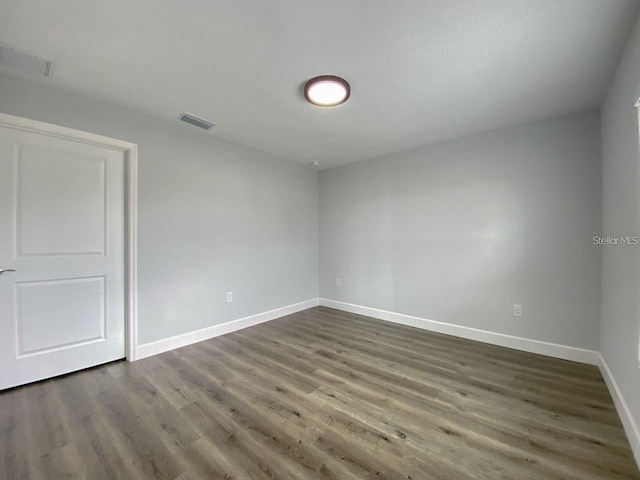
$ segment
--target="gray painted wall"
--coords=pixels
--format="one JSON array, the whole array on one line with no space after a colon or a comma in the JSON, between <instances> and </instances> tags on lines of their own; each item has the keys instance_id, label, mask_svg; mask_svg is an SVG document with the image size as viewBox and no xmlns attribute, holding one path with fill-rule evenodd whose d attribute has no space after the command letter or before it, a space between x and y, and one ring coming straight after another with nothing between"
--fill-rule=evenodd
<instances>
[{"instance_id":1,"label":"gray painted wall","mask_svg":"<svg viewBox=\"0 0 640 480\"><path fill-rule=\"evenodd\" d=\"M640 235L640 179L638 129L638 113L634 105L640 94L640 24L637 24L633 35L628 44L602 109L603 177L603 233L611 235ZM600 329L600 351L611 370L636 421L640 420L640 371L638 367L638 357L640 333L640 246L630 246L618 247L603 247L602 292L602 317Z\"/></svg>"},{"instance_id":2,"label":"gray painted wall","mask_svg":"<svg viewBox=\"0 0 640 480\"><path fill-rule=\"evenodd\" d=\"M143 116L126 109L41 85L0 76L0 112L21 116L133 142L139 144L139 343L146 343L314 298L318 292L318 173L309 168L224 142L192 128ZM226 303L226 291L234 291L234 303Z\"/></svg>"},{"instance_id":3,"label":"gray painted wall","mask_svg":"<svg viewBox=\"0 0 640 480\"><path fill-rule=\"evenodd\" d=\"M598 341L601 253L592 243L592 237L601 233L601 205L600 125L597 112L547 120L469 137L320 172L320 297L501 333L595 350ZM524 318L514 318L511 311L515 303L524 305ZM337 288L335 278L340 276L342 285Z\"/></svg>"}]
</instances>

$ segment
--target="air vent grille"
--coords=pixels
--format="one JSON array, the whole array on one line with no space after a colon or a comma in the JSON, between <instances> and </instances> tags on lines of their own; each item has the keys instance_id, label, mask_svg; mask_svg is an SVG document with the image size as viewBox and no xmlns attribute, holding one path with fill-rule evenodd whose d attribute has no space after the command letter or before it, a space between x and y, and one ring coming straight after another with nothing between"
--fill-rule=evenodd
<instances>
[{"instance_id":1,"label":"air vent grille","mask_svg":"<svg viewBox=\"0 0 640 480\"><path fill-rule=\"evenodd\" d=\"M187 123L205 130L209 130L215 126L213 123L188 113L184 113L179 116L180 120Z\"/></svg>"},{"instance_id":2,"label":"air vent grille","mask_svg":"<svg viewBox=\"0 0 640 480\"><path fill-rule=\"evenodd\" d=\"M24 76L38 76L51 77L53 70L53 63L33 55L21 51L10 45L6 44L0 42L0 72L6 72L12 74L16 74Z\"/></svg>"}]
</instances>

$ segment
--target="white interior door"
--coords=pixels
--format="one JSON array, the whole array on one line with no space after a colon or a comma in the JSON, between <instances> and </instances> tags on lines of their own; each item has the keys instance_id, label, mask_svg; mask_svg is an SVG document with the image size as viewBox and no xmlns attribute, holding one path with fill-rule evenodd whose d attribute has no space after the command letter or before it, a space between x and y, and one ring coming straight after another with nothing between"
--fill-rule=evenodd
<instances>
[{"instance_id":1,"label":"white interior door","mask_svg":"<svg viewBox=\"0 0 640 480\"><path fill-rule=\"evenodd\" d=\"M6 270L0 274L0 390L119 359L125 356L124 251L124 152L40 134L0 127L0 270Z\"/></svg>"}]
</instances>

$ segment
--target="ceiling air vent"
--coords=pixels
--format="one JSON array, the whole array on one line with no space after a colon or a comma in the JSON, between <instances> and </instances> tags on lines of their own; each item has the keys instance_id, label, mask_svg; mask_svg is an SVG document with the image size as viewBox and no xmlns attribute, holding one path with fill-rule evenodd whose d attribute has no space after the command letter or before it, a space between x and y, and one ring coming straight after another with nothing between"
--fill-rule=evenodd
<instances>
[{"instance_id":1,"label":"ceiling air vent","mask_svg":"<svg viewBox=\"0 0 640 480\"><path fill-rule=\"evenodd\" d=\"M191 114L187 113L182 113L178 118L182 121L200 128L207 130L209 130L214 127L214 124L206 120L197 117Z\"/></svg>"},{"instance_id":2,"label":"ceiling air vent","mask_svg":"<svg viewBox=\"0 0 640 480\"><path fill-rule=\"evenodd\" d=\"M21 51L10 45L6 44L0 42L0 72L4 72L12 74L16 74L26 76L36 76L51 77L53 70L53 64L52 62Z\"/></svg>"}]
</instances>

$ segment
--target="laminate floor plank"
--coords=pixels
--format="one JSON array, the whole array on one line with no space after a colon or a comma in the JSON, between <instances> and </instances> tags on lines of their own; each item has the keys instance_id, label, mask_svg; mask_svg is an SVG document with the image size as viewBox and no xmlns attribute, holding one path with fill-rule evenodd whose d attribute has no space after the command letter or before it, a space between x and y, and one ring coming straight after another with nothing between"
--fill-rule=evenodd
<instances>
[{"instance_id":1,"label":"laminate floor plank","mask_svg":"<svg viewBox=\"0 0 640 480\"><path fill-rule=\"evenodd\" d=\"M205 479L310 479L347 480L370 479L452 480L464 479L555 480L640 479L640 475L607 387L596 367L438 334L323 307L319 307L133 363L117 362L0 393L0 480L36 479L140 479L192 480Z\"/></svg>"}]
</instances>

